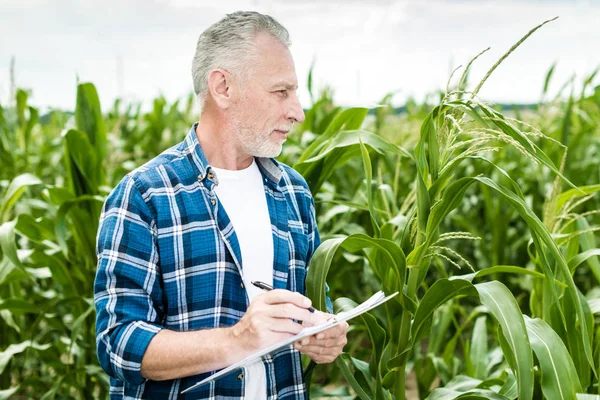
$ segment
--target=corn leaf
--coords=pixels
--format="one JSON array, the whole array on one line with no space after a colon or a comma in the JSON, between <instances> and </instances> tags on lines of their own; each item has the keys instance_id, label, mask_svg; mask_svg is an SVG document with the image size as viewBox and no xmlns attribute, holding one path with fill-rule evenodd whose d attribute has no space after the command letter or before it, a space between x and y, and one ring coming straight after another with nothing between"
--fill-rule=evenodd
<instances>
[{"instance_id":1,"label":"corn leaf","mask_svg":"<svg viewBox=\"0 0 600 400\"><path fill-rule=\"evenodd\" d=\"M328 126L324 133L317 137L302 154L299 158L298 163L304 162L305 161L317 154L324 145L335 136L335 134L342 130L355 130L360 128L368 112L368 108L358 107L344 110L335 116L335 117Z\"/></svg>"},{"instance_id":2,"label":"corn leaf","mask_svg":"<svg viewBox=\"0 0 600 400\"><path fill-rule=\"evenodd\" d=\"M343 352L335 361L336 366L340 369L343 375L346 380L354 390L359 397L363 400L371 400L374 398L370 387L361 386L353 375L350 369L347 364L347 362L351 362L350 360L351 356Z\"/></svg>"},{"instance_id":3,"label":"corn leaf","mask_svg":"<svg viewBox=\"0 0 600 400\"><path fill-rule=\"evenodd\" d=\"M2 373L12 358L17 354L21 353L29 348L32 348L37 350L42 351L49 349L52 345L50 343L46 344L41 344L34 342L30 341L26 341L16 344L12 344L0 353L0 375Z\"/></svg>"},{"instance_id":4,"label":"corn leaf","mask_svg":"<svg viewBox=\"0 0 600 400\"><path fill-rule=\"evenodd\" d=\"M539 249L542 243L544 244L552 256L563 281L567 284L567 289L574 300L574 304L575 314L578 320L578 325L566 327L581 332L582 337L584 352L588 362L593 369L594 365L592 356L591 341L582 304L579 299L578 292L565 259L548 231L540 220L521 198L506 188L485 177L475 177L476 180L495 190L507 200L526 222ZM550 266L547 261L541 264L544 266L546 276L550 282L554 282L554 275ZM558 297L554 285L551 285L555 299ZM543 257L543 250L539 254Z\"/></svg>"},{"instance_id":5,"label":"corn leaf","mask_svg":"<svg viewBox=\"0 0 600 400\"><path fill-rule=\"evenodd\" d=\"M532 351L523 317L518 305L511 292L501 283L497 281L491 281L474 285L478 292L481 302L487 307L497 320L503 335L511 351L510 355L507 359L517 378L518 386L519 399L531 399L533 396L534 376L533 369L533 358Z\"/></svg>"},{"instance_id":6,"label":"corn leaf","mask_svg":"<svg viewBox=\"0 0 600 400\"><path fill-rule=\"evenodd\" d=\"M9 271L5 272L0 271L0 275L6 277L12 268L15 267L22 271L34 284L37 284L31 275L27 272L18 255L15 239L15 226L17 221L13 220L0 225L0 247L2 250L3 255L12 265L12 267L5 265L4 267Z\"/></svg>"},{"instance_id":7,"label":"corn leaf","mask_svg":"<svg viewBox=\"0 0 600 400\"><path fill-rule=\"evenodd\" d=\"M373 230L375 233L375 237L380 237L380 228L378 224L374 207L372 184L372 167L370 157L368 151L362 142L359 137L360 146L366 182L367 202L370 212L369 214L372 222Z\"/></svg>"},{"instance_id":8,"label":"corn leaf","mask_svg":"<svg viewBox=\"0 0 600 400\"><path fill-rule=\"evenodd\" d=\"M77 95L75 115L76 126L79 131L85 132L90 143L94 149L95 159L102 160L106 157L108 143L107 140L107 130L101 110L100 103L97 92L94 85L90 83L79 84L77 90Z\"/></svg>"},{"instance_id":9,"label":"corn leaf","mask_svg":"<svg viewBox=\"0 0 600 400\"><path fill-rule=\"evenodd\" d=\"M9 212L22 195L27 187L42 184L41 180L35 176L30 174L23 174L14 178L9 185L0 202L0 224L6 222L9 217Z\"/></svg>"},{"instance_id":10,"label":"corn leaf","mask_svg":"<svg viewBox=\"0 0 600 400\"><path fill-rule=\"evenodd\" d=\"M488 350L488 345L487 341L488 339L486 323L486 316L484 315L477 318L473 330L470 350L469 352L470 362L473 367L474 378L485 379L487 375L487 370L488 362L487 358Z\"/></svg>"},{"instance_id":11,"label":"corn leaf","mask_svg":"<svg viewBox=\"0 0 600 400\"><path fill-rule=\"evenodd\" d=\"M360 315L360 320L368 332L372 347L371 358L369 365L370 375L376 378L379 374L379 367L382 356L382 352L386 342L386 332L380 325L376 318L368 313L364 313ZM356 302L348 298L338 298L334 303L334 308L338 310L336 313L350 310L354 308L358 305ZM378 382L379 386L382 382Z\"/></svg>"},{"instance_id":12,"label":"corn leaf","mask_svg":"<svg viewBox=\"0 0 600 400\"><path fill-rule=\"evenodd\" d=\"M468 392L462 392L450 389L444 388L435 388L431 393L427 399L430 400L499 400L510 400L510 399L497 393L490 390L475 389Z\"/></svg>"},{"instance_id":13,"label":"corn leaf","mask_svg":"<svg viewBox=\"0 0 600 400\"><path fill-rule=\"evenodd\" d=\"M587 263L589 266L598 283L600 284L600 262L598 258L598 254L587 253L591 250L596 248L596 240L593 231L590 231L590 227L588 223L585 218L579 218L577 221L577 228L579 232L583 232L578 236L581 251L586 254L590 256L586 258Z\"/></svg>"},{"instance_id":14,"label":"corn leaf","mask_svg":"<svg viewBox=\"0 0 600 400\"><path fill-rule=\"evenodd\" d=\"M377 239L361 234L355 234L350 236L343 236L330 239L323 241L312 256L307 274L306 283L306 292L308 297L312 300L315 307L321 310L325 310L325 288L326 278L330 268L334 256L340 246L346 250L352 252L362 251L363 249L370 248L377 249L388 261L388 265L371 265L374 271L383 277L387 277L387 271L391 269L395 277L395 282L389 282L402 288L406 267L406 261L403 253L400 247L395 243L386 239Z\"/></svg>"},{"instance_id":15,"label":"corn leaf","mask_svg":"<svg viewBox=\"0 0 600 400\"><path fill-rule=\"evenodd\" d=\"M8 389L0 390L0 400L3 400L11 398L20 388L20 385L13 387Z\"/></svg>"},{"instance_id":16,"label":"corn leaf","mask_svg":"<svg viewBox=\"0 0 600 400\"><path fill-rule=\"evenodd\" d=\"M595 193L600 191L600 184L598 185L582 186L577 189L571 189L567 191L562 193L557 197L556 204L556 215L558 215L560 211L566 203L570 200L574 199Z\"/></svg>"},{"instance_id":17,"label":"corn leaf","mask_svg":"<svg viewBox=\"0 0 600 400\"><path fill-rule=\"evenodd\" d=\"M573 399L581 389L576 369L567 349L561 339L548 324L539 318L533 319L525 316L525 322L532 348L539 362L541 373L541 386L545 397L549 399Z\"/></svg>"}]
</instances>

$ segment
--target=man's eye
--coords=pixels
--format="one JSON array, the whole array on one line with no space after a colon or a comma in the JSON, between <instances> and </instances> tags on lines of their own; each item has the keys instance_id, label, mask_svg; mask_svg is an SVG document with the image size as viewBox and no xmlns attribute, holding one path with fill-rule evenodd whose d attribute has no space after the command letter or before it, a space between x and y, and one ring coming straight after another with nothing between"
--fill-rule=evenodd
<instances>
[{"instance_id":1,"label":"man's eye","mask_svg":"<svg viewBox=\"0 0 600 400\"><path fill-rule=\"evenodd\" d=\"M285 89L283 90L279 90L276 92L280 94L284 97L287 97L287 90Z\"/></svg>"}]
</instances>

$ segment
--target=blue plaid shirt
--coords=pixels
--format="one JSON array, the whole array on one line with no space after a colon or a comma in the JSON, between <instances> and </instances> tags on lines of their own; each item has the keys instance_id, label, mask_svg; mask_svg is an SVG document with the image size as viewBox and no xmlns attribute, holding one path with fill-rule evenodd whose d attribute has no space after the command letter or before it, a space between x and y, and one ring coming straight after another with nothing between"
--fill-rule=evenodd
<instances>
[{"instance_id":1,"label":"blue plaid shirt","mask_svg":"<svg viewBox=\"0 0 600 400\"><path fill-rule=\"evenodd\" d=\"M207 373L177 380L156 382L141 377L141 360L152 338L163 328L175 331L186 331L231 326L240 320L249 305L248 296L242 284L243 263L239 244L232 225L214 191L218 181L197 140L194 124L185 140L124 177L108 197L102 211L97 240L98 267L95 283L96 329L98 357L101 365L111 378L111 399L193 399L241 399L244 393L244 381L237 372L181 396L181 392L212 373ZM271 221L274 246L273 287L304 293L306 269L310 259L320 241L316 225L313 199L305 180L293 169L272 159L256 158L262 176ZM307 395L303 378L300 353L290 346L262 358L266 371L268 399L306 399Z\"/></svg>"}]
</instances>

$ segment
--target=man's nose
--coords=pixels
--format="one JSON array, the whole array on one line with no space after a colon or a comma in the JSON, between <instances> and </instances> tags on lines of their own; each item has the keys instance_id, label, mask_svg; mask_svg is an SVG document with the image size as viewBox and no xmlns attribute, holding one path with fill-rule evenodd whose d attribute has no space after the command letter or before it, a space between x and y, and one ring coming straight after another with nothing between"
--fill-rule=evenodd
<instances>
[{"instance_id":1,"label":"man's nose","mask_svg":"<svg viewBox=\"0 0 600 400\"><path fill-rule=\"evenodd\" d=\"M302 107L296 94L294 94L291 100L290 109L289 107L287 118L294 122L302 123L305 119L305 115Z\"/></svg>"}]
</instances>

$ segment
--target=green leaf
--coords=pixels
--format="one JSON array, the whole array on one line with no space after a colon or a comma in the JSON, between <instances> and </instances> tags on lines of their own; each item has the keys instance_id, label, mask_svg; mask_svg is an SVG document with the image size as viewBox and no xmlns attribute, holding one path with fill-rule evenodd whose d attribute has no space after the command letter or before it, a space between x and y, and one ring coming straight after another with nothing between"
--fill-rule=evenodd
<instances>
[{"instance_id":1,"label":"green leaf","mask_svg":"<svg viewBox=\"0 0 600 400\"><path fill-rule=\"evenodd\" d=\"M533 361L532 349L529 341L523 316L515 299L510 291L501 282L493 281L474 285L478 292L482 303L487 307L498 322L504 336L511 351L511 357L506 357L517 378L519 389L519 399L524 400L532 399L534 382Z\"/></svg>"},{"instance_id":2,"label":"green leaf","mask_svg":"<svg viewBox=\"0 0 600 400\"><path fill-rule=\"evenodd\" d=\"M14 356L21 353L30 347L40 351L46 350L52 346L50 343L41 345L35 342L30 341L26 341L21 343L16 344L12 344L5 349L4 351L0 352L0 373L1 375L7 365Z\"/></svg>"},{"instance_id":3,"label":"green leaf","mask_svg":"<svg viewBox=\"0 0 600 400\"><path fill-rule=\"evenodd\" d=\"M510 399L492 391L488 390L475 389L471 391L467 392L462 392L444 388L437 388L432 391L427 400L510 400Z\"/></svg>"},{"instance_id":4,"label":"green leaf","mask_svg":"<svg viewBox=\"0 0 600 400\"><path fill-rule=\"evenodd\" d=\"M446 189L441 200L433 206L428 222L428 240L430 241L434 232L446 215L460 203L467 186L476 180L493 189L504 197L526 222L531 232L537 247L543 260L542 265L545 275L549 282L554 282L553 268L544 255L542 244L547 248L553 258L562 277L566 281L567 289L575 300L575 314L579 320L579 324L569 328L581 331L583 349L589 364L594 368L590 341L582 305L578 298L577 291L565 259L548 231L540 220L519 195L500 185L488 178L479 176L471 178L467 177L459 179ZM555 303L559 304L558 296L555 285L549 285ZM562 309L558 309L562 314Z\"/></svg>"},{"instance_id":5,"label":"green leaf","mask_svg":"<svg viewBox=\"0 0 600 400\"><path fill-rule=\"evenodd\" d=\"M466 177L457 180L447 187L442 196L442 199L433 205L427 223L427 227L428 239L430 239L433 234L440 225L443 219L462 202L462 199L468 187L474 182L474 178Z\"/></svg>"},{"instance_id":6,"label":"green leaf","mask_svg":"<svg viewBox=\"0 0 600 400\"><path fill-rule=\"evenodd\" d=\"M26 237L31 241L41 243L45 241L54 239L54 222L49 218L35 218L29 214L22 213L17 216L17 222L15 229L18 233Z\"/></svg>"},{"instance_id":7,"label":"green leaf","mask_svg":"<svg viewBox=\"0 0 600 400\"><path fill-rule=\"evenodd\" d=\"M313 88L313 73L316 60L314 57L309 68L309 71L307 81L307 89L308 89L311 101L311 104L314 103Z\"/></svg>"},{"instance_id":8,"label":"green leaf","mask_svg":"<svg viewBox=\"0 0 600 400\"><path fill-rule=\"evenodd\" d=\"M597 263L598 261L596 257L600 255L600 248L593 248L580 253L568 260L568 266L572 273L581 264L586 261L590 261Z\"/></svg>"},{"instance_id":9,"label":"green leaf","mask_svg":"<svg viewBox=\"0 0 600 400\"><path fill-rule=\"evenodd\" d=\"M15 265L10 261L8 257L4 257L0 258L0 284L4 282L7 277L11 274L15 268Z\"/></svg>"},{"instance_id":10,"label":"green leaf","mask_svg":"<svg viewBox=\"0 0 600 400\"><path fill-rule=\"evenodd\" d=\"M525 322L532 347L540 364L541 374L541 385L544 396L549 399L573 399L578 391L582 390L574 364L565 345L560 338L547 323L540 319L532 319L525 315Z\"/></svg>"},{"instance_id":11,"label":"green leaf","mask_svg":"<svg viewBox=\"0 0 600 400\"><path fill-rule=\"evenodd\" d=\"M10 298L4 300L0 298L0 310L9 310L12 314L32 313L36 314L41 311L39 307L30 301L22 300L18 298Z\"/></svg>"},{"instance_id":12,"label":"green leaf","mask_svg":"<svg viewBox=\"0 0 600 400\"><path fill-rule=\"evenodd\" d=\"M567 191L562 193L557 197L556 204L556 208L555 215L559 215L561 210L567 201L581 197L600 191L600 184L597 185L583 186L576 189L571 189Z\"/></svg>"},{"instance_id":13,"label":"green leaf","mask_svg":"<svg viewBox=\"0 0 600 400\"><path fill-rule=\"evenodd\" d=\"M476 296L477 293L473 285L469 282L461 280L456 280L440 279L433 284L425 293L418 306L411 329L411 335L413 344L418 342L428 333L423 330L426 323L430 324L433 313L436 309L450 299L460 295Z\"/></svg>"},{"instance_id":14,"label":"green leaf","mask_svg":"<svg viewBox=\"0 0 600 400\"><path fill-rule=\"evenodd\" d=\"M336 115L323 134L316 138L298 159L298 163L302 163L312 157L331 139L341 130L356 130L360 128L368 112L368 108L359 107L344 110Z\"/></svg>"},{"instance_id":15,"label":"green leaf","mask_svg":"<svg viewBox=\"0 0 600 400\"><path fill-rule=\"evenodd\" d=\"M520 275L527 275L537 279L544 279L545 275L539 272L534 270L526 269L522 267L506 265L498 265L492 267L486 268L473 273L461 275L454 275L449 279L462 279L467 280L471 282L476 278L482 277L499 273L508 273ZM565 288L568 286L559 280L554 280L555 284Z\"/></svg>"},{"instance_id":16,"label":"green leaf","mask_svg":"<svg viewBox=\"0 0 600 400\"><path fill-rule=\"evenodd\" d=\"M54 399L62 384L65 378L65 376L61 376L56 380L55 381L50 390L49 390L39 399L42 400L52 400Z\"/></svg>"},{"instance_id":17,"label":"green leaf","mask_svg":"<svg viewBox=\"0 0 600 400\"><path fill-rule=\"evenodd\" d=\"M9 216L9 212L22 195L26 187L43 184L41 180L35 176L30 174L23 174L14 178L9 185L0 202L0 224L6 222Z\"/></svg>"},{"instance_id":18,"label":"green leaf","mask_svg":"<svg viewBox=\"0 0 600 400\"><path fill-rule=\"evenodd\" d=\"M439 153L439 149L437 141L437 133L435 125L433 119L426 119L426 123L424 123L421 129L421 135L427 137L428 144L427 153L428 151L429 171L432 181L438 180L438 176L440 167ZM428 132L424 134L423 130L428 130Z\"/></svg>"},{"instance_id":19,"label":"green leaf","mask_svg":"<svg viewBox=\"0 0 600 400\"><path fill-rule=\"evenodd\" d=\"M498 393L511 399L512 400L517 398L518 394L518 385L515 376L511 373L507 373L507 377L502 387Z\"/></svg>"},{"instance_id":20,"label":"green leaf","mask_svg":"<svg viewBox=\"0 0 600 400\"><path fill-rule=\"evenodd\" d=\"M100 196L90 195L82 195L64 202L60 207L57 213L55 229L55 233L58 243L62 250L67 260L69 256L69 249L67 243L67 237L66 218L71 208L80 204L80 203L95 202L99 205L103 204L104 198ZM93 224L85 223L81 225L84 221L80 221L75 218L74 219L75 224L81 224L77 226L73 233L83 235L85 240L94 236L93 231L85 235L85 229L91 227L94 232L96 231L97 223L95 220ZM93 244L88 244L88 248Z\"/></svg>"},{"instance_id":21,"label":"green leaf","mask_svg":"<svg viewBox=\"0 0 600 400\"><path fill-rule=\"evenodd\" d=\"M317 193L322 185L333 173L336 168L346 163L352 158L360 155L360 143L361 141L382 155L395 154L406 156L410 156L407 152L399 147L388 142L384 139L370 132L362 130L354 130L350 131L342 131L338 133L325 145L316 153L305 159L300 159L293 167L304 176L311 189L312 193Z\"/></svg>"},{"instance_id":22,"label":"green leaf","mask_svg":"<svg viewBox=\"0 0 600 400\"><path fill-rule=\"evenodd\" d=\"M25 126L21 126L21 134L23 138L24 151L27 155L29 152L29 145L32 131L35 126L39 120L39 111L35 108L30 106L28 107L29 113L29 118Z\"/></svg>"},{"instance_id":23,"label":"green leaf","mask_svg":"<svg viewBox=\"0 0 600 400\"><path fill-rule=\"evenodd\" d=\"M395 243L386 239L377 239L361 234L356 234L349 236L343 236L330 239L323 241L312 256L307 274L306 283L306 291L307 295L313 302L314 307L320 310L325 310L326 299L325 294L325 286L326 278L334 256L340 245L347 251L356 252L369 248L376 249L382 256L387 261L387 265L371 265L371 268L382 277L387 277L390 270L396 279L392 282L384 282L384 285L389 284L394 284L390 289L401 288L403 284L403 278L406 272L406 262L404 254L399 246ZM400 299L398 301L402 302L404 300Z\"/></svg>"},{"instance_id":24,"label":"green leaf","mask_svg":"<svg viewBox=\"0 0 600 400\"><path fill-rule=\"evenodd\" d=\"M483 380L463 375L457 375L448 382L444 387L448 389L457 390L455 391L465 392L477 388L477 386L481 384Z\"/></svg>"},{"instance_id":25,"label":"green leaf","mask_svg":"<svg viewBox=\"0 0 600 400\"><path fill-rule=\"evenodd\" d=\"M593 314L598 315L600 314L600 299L595 299L591 300L588 300L588 302L590 309Z\"/></svg>"},{"instance_id":26,"label":"green leaf","mask_svg":"<svg viewBox=\"0 0 600 400\"><path fill-rule=\"evenodd\" d=\"M488 339L486 323L486 316L484 315L476 319L473 331L470 350L469 354L471 363L474 369L474 377L480 379L485 379L487 376L487 363L488 345L487 341Z\"/></svg>"},{"instance_id":27,"label":"green leaf","mask_svg":"<svg viewBox=\"0 0 600 400\"><path fill-rule=\"evenodd\" d=\"M33 283L37 285L37 284L33 279L30 274L28 274L18 255L15 239L15 226L17 221L14 220L0 225L0 247L5 258L15 267L25 273L28 278L30 278ZM0 274L6 276L4 272ZM4 266L4 268L9 268L11 267Z\"/></svg>"},{"instance_id":28,"label":"green leaf","mask_svg":"<svg viewBox=\"0 0 600 400\"><path fill-rule=\"evenodd\" d=\"M593 337L594 317L584 296L579 292L575 295L579 297L575 300L570 291L565 293L563 300L563 306L565 310L572 310L565 313L567 324L566 332L556 330L564 341L569 350L570 355L576 370L582 388L587 389L591 382L591 368L586 359L583 347L583 336L581 329L576 329L578 324L576 314L572 312L575 308L575 304L578 300L582 306L585 318L585 325L587 328L588 337ZM552 321L548 321L549 325Z\"/></svg>"},{"instance_id":29,"label":"green leaf","mask_svg":"<svg viewBox=\"0 0 600 400\"><path fill-rule=\"evenodd\" d=\"M583 233L579 235L579 241L581 249L583 253L596 248L596 240L594 234L594 232L590 231L590 227L588 223L585 218L579 218L577 221L577 227L578 231ZM600 263L597 254L586 259L586 260L598 283L600 283Z\"/></svg>"},{"instance_id":30,"label":"green leaf","mask_svg":"<svg viewBox=\"0 0 600 400\"><path fill-rule=\"evenodd\" d=\"M71 354L73 346L80 332L85 328L84 324L89 315L93 313L95 309L95 306L92 299L90 299L90 305L87 310L80 315L78 317L73 323L71 327L71 337L69 349L67 354Z\"/></svg>"},{"instance_id":31,"label":"green leaf","mask_svg":"<svg viewBox=\"0 0 600 400\"><path fill-rule=\"evenodd\" d=\"M428 342L428 346L427 353L439 354L441 348L443 343L447 343L447 335L449 327L454 317L454 314L452 308L452 301L442 305L437 308L434 313L430 333L430 338ZM474 310L471 314L477 314L478 310Z\"/></svg>"},{"instance_id":32,"label":"green leaf","mask_svg":"<svg viewBox=\"0 0 600 400\"><path fill-rule=\"evenodd\" d=\"M62 291L65 297L80 297L80 290L85 290L77 285L74 281L72 276L73 270L68 268L65 260L60 252L52 253L54 252L45 251L47 252L34 252L30 257L32 265L47 265L51 272L53 281Z\"/></svg>"},{"instance_id":33,"label":"green leaf","mask_svg":"<svg viewBox=\"0 0 600 400\"><path fill-rule=\"evenodd\" d=\"M372 393L369 387L365 387L361 386L355 378L347 365L347 361L350 361L351 357L347 353L342 353L335 361L336 366L340 369L342 373L346 380L354 390L359 397L363 400L372 400L373 398Z\"/></svg>"},{"instance_id":34,"label":"green leaf","mask_svg":"<svg viewBox=\"0 0 600 400\"><path fill-rule=\"evenodd\" d=\"M415 158L417 166L423 178L427 177L430 172L425 146L430 142L430 135L435 135L434 119L444 110L440 106L436 106L426 117L421 126L419 140L415 148Z\"/></svg>"},{"instance_id":35,"label":"green leaf","mask_svg":"<svg viewBox=\"0 0 600 400\"><path fill-rule=\"evenodd\" d=\"M567 285L567 290L574 301L575 314L579 322L578 326L570 326L564 328L571 329L575 329L581 332L583 349L588 362L593 369L595 368L592 355L591 341L582 304L579 299L578 290L571 275L570 270L564 257L548 231L543 224L535 214L520 197L506 188L485 177L475 177L475 179L493 189L503 196L507 200L526 222L528 226L540 255L545 260L541 264L549 283L554 282L554 275L553 268L545 258L542 242L552 257L559 275ZM555 286L551 284L552 293L556 304L559 304L558 297ZM562 309L558 310L562 313Z\"/></svg>"},{"instance_id":36,"label":"green leaf","mask_svg":"<svg viewBox=\"0 0 600 400\"><path fill-rule=\"evenodd\" d=\"M16 323L12 314L9 310L0 310L0 316L7 326L13 328L16 332L20 333L21 331L20 327Z\"/></svg>"},{"instance_id":37,"label":"green leaf","mask_svg":"<svg viewBox=\"0 0 600 400\"><path fill-rule=\"evenodd\" d=\"M422 243L425 239L427 232L427 228L431 210L431 201L424 178L418 170L416 183L417 189L417 225L419 237L417 243ZM419 254L416 251L415 254ZM420 257L416 257L418 260Z\"/></svg>"},{"instance_id":38,"label":"green leaf","mask_svg":"<svg viewBox=\"0 0 600 400\"><path fill-rule=\"evenodd\" d=\"M379 324L376 318L368 313L362 313L360 318L369 335L372 346L371 360L369 364L370 372L371 376L377 377L379 373L379 367L382 355L382 352L386 342L386 332ZM334 305L338 312L342 312L350 310L356 307L359 304L348 298L337 298Z\"/></svg>"},{"instance_id":39,"label":"green leaf","mask_svg":"<svg viewBox=\"0 0 600 400\"><path fill-rule=\"evenodd\" d=\"M367 202L370 212L370 216L373 227L374 232L376 237L380 237L380 228L378 224L374 207L373 197L372 182L372 167L371 162L368 151L359 137L360 146L366 182Z\"/></svg>"},{"instance_id":40,"label":"green leaf","mask_svg":"<svg viewBox=\"0 0 600 400\"><path fill-rule=\"evenodd\" d=\"M326 311L326 295L325 290L326 278L334 256L337 250L347 237L338 237L340 238L329 239L322 242L312 256L307 272L306 285L306 291L307 295L311 300L314 307L322 311Z\"/></svg>"},{"instance_id":41,"label":"green leaf","mask_svg":"<svg viewBox=\"0 0 600 400\"><path fill-rule=\"evenodd\" d=\"M3 390L0 390L0 400L3 400L11 398L11 396L15 394L20 388L20 385L7 389Z\"/></svg>"},{"instance_id":42,"label":"green leaf","mask_svg":"<svg viewBox=\"0 0 600 400\"><path fill-rule=\"evenodd\" d=\"M548 91L549 84L554 71L556 66L556 62L554 62L551 66L546 75L544 83L542 95L545 95Z\"/></svg>"},{"instance_id":43,"label":"green leaf","mask_svg":"<svg viewBox=\"0 0 600 400\"><path fill-rule=\"evenodd\" d=\"M65 156L70 177L72 190L75 195L92 195L98 193L98 188L101 182L98 177L98 159L95 150L88 137L84 132L72 129L67 131L64 137L65 143Z\"/></svg>"},{"instance_id":44,"label":"green leaf","mask_svg":"<svg viewBox=\"0 0 600 400\"><path fill-rule=\"evenodd\" d=\"M372 376L369 368L369 364L361 360L357 359L353 357L350 357L352 363L355 369L354 376L361 387L365 388L369 387L370 393L374 393L374 389L372 383Z\"/></svg>"},{"instance_id":45,"label":"green leaf","mask_svg":"<svg viewBox=\"0 0 600 400\"><path fill-rule=\"evenodd\" d=\"M107 130L101 110L99 98L96 89L93 84L89 83L78 84L75 117L77 129L85 133L94 149L93 153L98 160L104 160L107 152Z\"/></svg>"}]
</instances>

